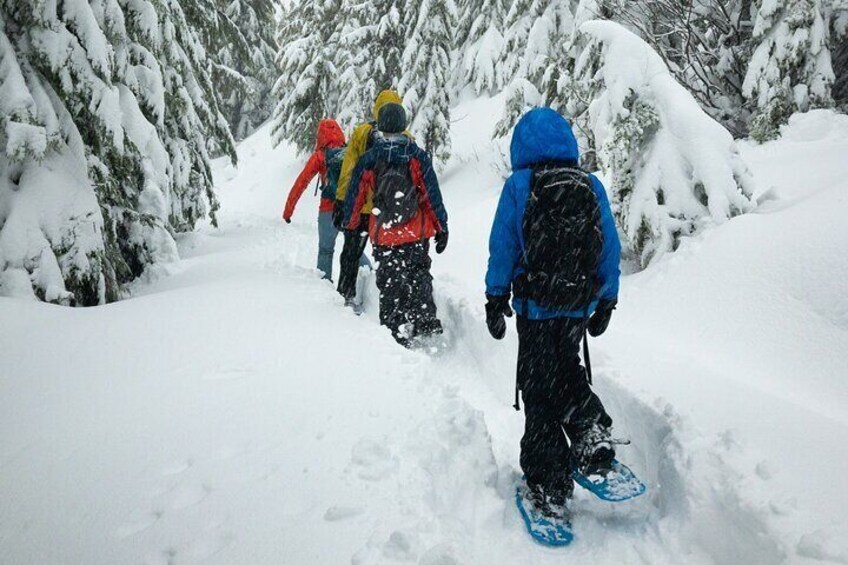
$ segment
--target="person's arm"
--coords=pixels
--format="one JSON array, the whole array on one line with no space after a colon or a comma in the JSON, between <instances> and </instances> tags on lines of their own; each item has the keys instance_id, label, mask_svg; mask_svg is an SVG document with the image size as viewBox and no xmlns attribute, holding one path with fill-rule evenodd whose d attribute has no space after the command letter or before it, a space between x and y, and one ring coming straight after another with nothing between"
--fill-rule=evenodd
<instances>
[{"instance_id":1,"label":"person's arm","mask_svg":"<svg viewBox=\"0 0 848 565\"><path fill-rule=\"evenodd\" d=\"M347 229L353 230L359 228L360 218L360 213L367 199L369 191L373 188L373 157L371 153L365 153L359 160L351 175L349 187L344 202L344 215L342 225Z\"/></svg>"},{"instance_id":2,"label":"person's arm","mask_svg":"<svg viewBox=\"0 0 848 565\"><path fill-rule=\"evenodd\" d=\"M603 247L597 273L602 285L599 295L600 300L611 301L617 299L619 288L621 246L614 218L604 186L594 175L589 175L600 207L601 219L601 226L603 237Z\"/></svg>"},{"instance_id":3,"label":"person's arm","mask_svg":"<svg viewBox=\"0 0 848 565\"><path fill-rule=\"evenodd\" d=\"M353 172L360 158L365 152L368 139L370 135L371 125L366 123L356 127L349 141L341 167L339 179L337 184L336 201L345 202Z\"/></svg>"},{"instance_id":4,"label":"person's arm","mask_svg":"<svg viewBox=\"0 0 848 565\"><path fill-rule=\"evenodd\" d=\"M439 223L439 231L448 232L448 218L437 177L433 166L432 161L425 151L419 149L416 155L424 187L429 204Z\"/></svg>"},{"instance_id":5,"label":"person's arm","mask_svg":"<svg viewBox=\"0 0 848 565\"><path fill-rule=\"evenodd\" d=\"M295 209L297 203L308 185L313 178L323 170L324 166L324 152L320 150L316 150L310 157L304 168L298 176L294 184L289 193L282 216L285 221L290 221Z\"/></svg>"},{"instance_id":6,"label":"person's arm","mask_svg":"<svg viewBox=\"0 0 848 565\"><path fill-rule=\"evenodd\" d=\"M489 240L489 254L488 267L486 275L486 293L491 296L508 296L510 293L515 270L520 261L522 251L519 236L516 231L517 219L517 211L514 186L514 177L510 177L505 184L500 197Z\"/></svg>"}]
</instances>

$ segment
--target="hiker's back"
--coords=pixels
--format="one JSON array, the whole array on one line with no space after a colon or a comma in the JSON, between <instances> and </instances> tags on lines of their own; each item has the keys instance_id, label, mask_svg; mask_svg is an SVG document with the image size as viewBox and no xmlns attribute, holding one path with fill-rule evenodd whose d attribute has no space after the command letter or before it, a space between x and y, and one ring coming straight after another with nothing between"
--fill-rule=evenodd
<instances>
[{"instance_id":1,"label":"hiker's back","mask_svg":"<svg viewBox=\"0 0 848 565\"><path fill-rule=\"evenodd\" d=\"M419 191L410 169L410 161L407 150L408 146L408 141L396 142L377 140L375 148L377 155L377 160L374 170L375 177L373 202L378 222L381 228L389 228L402 225L413 219L419 211Z\"/></svg>"},{"instance_id":2,"label":"hiker's back","mask_svg":"<svg viewBox=\"0 0 848 565\"><path fill-rule=\"evenodd\" d=\"M588 308L596 298L600 286L597 275L603 244L600 207L589 175L576 166L562 165L547 165L534 168L531 177L531 184L522 224L525 246L522 264L525 272L515 281L515 293L517 297L532 299L543 307L578 311Z\"/></svg>"}]
</instances>

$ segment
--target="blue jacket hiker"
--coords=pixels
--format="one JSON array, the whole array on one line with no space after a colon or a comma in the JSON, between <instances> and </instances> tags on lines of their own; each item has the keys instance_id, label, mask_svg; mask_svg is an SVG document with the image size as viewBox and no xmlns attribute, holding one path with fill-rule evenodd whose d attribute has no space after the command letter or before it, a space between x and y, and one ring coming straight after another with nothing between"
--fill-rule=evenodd
<instances>
[{"instance_id":1,"label":"blue jacket hiker","mask_svg":"<svg viewBox=\"0 0 848 565\"><path fill-rule=\"evenodd\" d=\"M612 421L591 386L579 356L580 343L586 332L596 337L605 331L616 303L619 286L620 244L608 199L600 180L578 168L578 146L569 122L551 108L536 108L525 114L514 128L510 149L513 173L503 187L490 236L488 270L486 275L487 323L492 336L500 340L506 332L505 316L512 316L510 297L517 316L518 343L517 384L524 402L525 432L521 442L520 463L526 478L526 496L540 512L552 518L567 519L567 501L573 493L572 469L591 474L611 467L614 455L610 434Z\"/></svg>"},{"instance_id":2,"label":"blue jacket hiker","mask_svg":"<svg viewBox=\"0 0 848 565\"><path fill-rule=\"evenodd\" d=\"M560 163L577 168L579 153L576 140L569 124L564 118L549 108L539 108L527 113L515 127L511 144L511 162L513 173L503 187L489 241L490 254L486 279L486 293L493 296L510 295L512 283L524 270L521 260L525 247L522 223L531 187L531 180L535 166L547 163ZM594 175L588 174L592 189L600 207L603 247L597 272L601 285L596 297L589 306L588 314L593 313L600 299L613 300L617 297L619 286L620 244L615 223L603 185ZM587 313L583 309L578 311L544 307L534 300L514 296L513 306L519 315L535 320L563 317L585 317Z\"/></svg>"}]
</instances>

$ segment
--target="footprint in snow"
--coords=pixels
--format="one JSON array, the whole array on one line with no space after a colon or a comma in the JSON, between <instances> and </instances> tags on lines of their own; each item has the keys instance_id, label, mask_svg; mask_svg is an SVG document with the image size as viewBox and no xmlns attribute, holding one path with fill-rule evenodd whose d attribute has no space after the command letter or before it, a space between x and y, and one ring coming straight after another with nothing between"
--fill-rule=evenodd
<instances>
[{"instance_id":1,"label":"footprint in snow","mask_svg":"<svg viewBox=\"0 0 848 565\"><path fill-rule=\"evenodd\" d=\"M398 462L397 457L392 454L390 450L385 444L369 439L362 439L354 447L352 451L351 463L357 474L360 478L373 481L382 480L395 472L398 467Z\"/></svg>"},{"instance_id":2,"label":"footprint in snow","mask_svg":"<svg viewBox=\"0 0 848 565\"><path fill-rule=\"evenodd\" d=\"M200 503L211 493L212 489L206 485L200 485L195 484L191 485L184 485L179 487L174 491L173 498L171 502L171 509L176 510L185 509Z\"/></svg>"},{"instance_id":3,"label":"footprint in snow","mask_svg":"<svg viewBox=\"0 0 848 565\"><path fill-rule=\"evenodd\" d=\"M326 510L323 520L331 522L346 520L360 515L364 513L364 509L361 507L333 506Z\"/></svg>"}]
</instances>

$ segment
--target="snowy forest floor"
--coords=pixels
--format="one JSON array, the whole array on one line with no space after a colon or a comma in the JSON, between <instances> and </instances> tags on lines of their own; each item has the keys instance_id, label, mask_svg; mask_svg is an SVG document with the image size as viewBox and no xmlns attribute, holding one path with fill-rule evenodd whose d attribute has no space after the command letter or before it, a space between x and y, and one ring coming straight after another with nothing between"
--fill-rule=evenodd
<instances>
[{"instance_id":1,"label":"snowy forest floor","mask_svg":"<svg viewBox=\"0 0 848 565\"><path fill-rule=\"evenodd\" d=\"M438 357L402 350L378 324L374 278L364 279L365 315L356 317L315 270L317 202L308 191L289 226L278 219L284 198L303 162L287 146L272 150L267 126L240 145L238 171L219 161L216 172L222 204L219 229L205 227L180 239L181 262L162 267L134 286L132 298L104 307L77 310L0 298L0 545L3 563L418 563L432 565L487 563L848 563L848 489L836 481L848 462L848 292L848 221L848 117L822 111L795 117L780 141L742 148L764 195L760 209L683 243L682 249L643 272L624 277L620 304L607 335L592 342L596 387L615 421L616 434L633 440L619 455L649 484L648 494L627 504L608 504L576 492L575 544L557 551L535 545L526 534L512 500L523 417L512 409L516 335L497 343L487 335L482 307L487 235L501 183L499 146L489 141L487 124L501 100L468 101L455 110L454 158L441 178L452 225L448 252L433 259L437 302L452 346Z\"/></svg>"}]
</instances>

